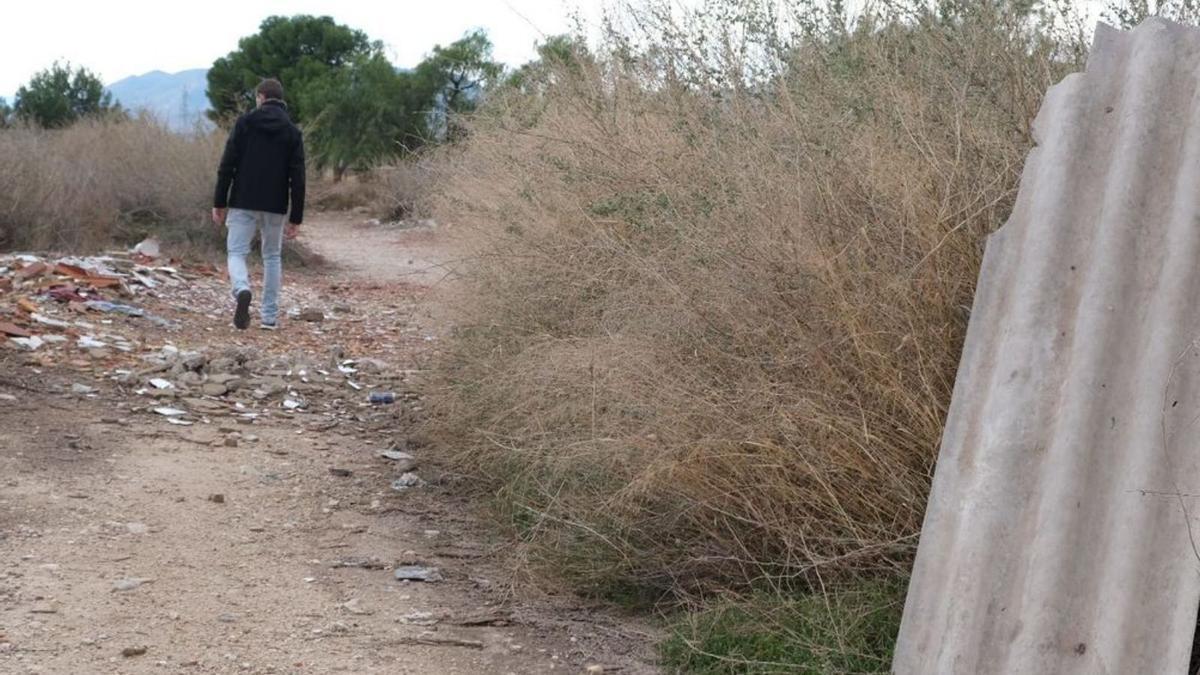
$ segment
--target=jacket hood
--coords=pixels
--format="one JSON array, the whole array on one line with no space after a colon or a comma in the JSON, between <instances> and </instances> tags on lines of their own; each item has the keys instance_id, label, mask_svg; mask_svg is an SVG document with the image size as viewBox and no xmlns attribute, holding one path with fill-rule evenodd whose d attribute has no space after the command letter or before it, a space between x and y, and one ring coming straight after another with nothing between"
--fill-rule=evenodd
<instances>
[{"instance_id":1,"label":"jacket hood","mask_svg":"<svg viewBox=\"0 0 1200 675\"><path fill-rule=\"evenodd\" d=\"M289 128L292 124L285 105L282 101L269 100L246 115L246 123L253 128L272 134L281 132Z\"/></svg>"}]
</instances>

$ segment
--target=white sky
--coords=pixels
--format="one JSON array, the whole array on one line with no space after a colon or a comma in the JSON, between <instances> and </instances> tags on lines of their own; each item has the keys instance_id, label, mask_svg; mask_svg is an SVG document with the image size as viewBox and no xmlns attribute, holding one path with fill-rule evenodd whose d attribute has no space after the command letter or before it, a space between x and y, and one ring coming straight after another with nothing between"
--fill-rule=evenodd
<instances>
[{"instance_id":1,"label":"white sky","mask_svg":"<svg viewBox=\"0 0 1200 675\"><path fill-rule=\"evenodd\" d=\"M384 41L393 62L402 67L415 66L435 44L448 44L474 28L486 29L495 47L495 58L509 66L521 65L533 56L535 42L545 36L566 32L572 27L571 16L577 13L594 26L608 0L201 0L193 3L164 0L5 0L0 11L0 95L11 100L17 88L57 59L90 68L106 83L153 70L172 72L193 68L207 68L217 58L235 49L239 38L256 32L261 21L270 15L332 15L336 21L365 31L371 38ZM1073 0L1095 16L1105 0ZM672 0L683 5L696 4L698 0Z\"/></svg>"},{"instance_id":2,"label":"white sky","mask_svg":"<svg viewBox=\"0 0 1200 675\"><path fill-rule=\"evenodd\" d=\"M154 70L170 72L210 66L215 59L236 49L238 38L255 33L262 20L270 15L325 14L386 43L392 61L403 68L416 65L435 44L451 43L473 28L486 28L495 47L495 58L509 65L521 65L533 56L535 42L544 36L566 32L571 25L569 15L577 10L593 19L599 15L600 0L202 0L195 2L132 0L23 0L4 3L0 15L0 95L8 98L34 74L58 60L88 67L106 83Z\"/></svg>"}]
</instances>

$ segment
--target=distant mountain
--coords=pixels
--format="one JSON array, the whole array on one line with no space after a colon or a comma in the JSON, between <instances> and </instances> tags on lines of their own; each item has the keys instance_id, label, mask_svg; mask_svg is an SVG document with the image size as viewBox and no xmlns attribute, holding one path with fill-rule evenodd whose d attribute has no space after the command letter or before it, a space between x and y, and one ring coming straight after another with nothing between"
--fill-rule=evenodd
<instances>
[{"instance_id":1,"label":"distant mountain","mask_svg":"<svg viewBox=\"0 0 1200 675\"><path fill-rule=\"evenodd\" d=\"M171 74L156 70L142 75L129 77L109 85L108 89L112 94L114 99L127 109L134 112L144 110L153 114L174 130L185 131L193 129L197 123L208 124L205 114L209 107L205 92L207 84L207 69L192 69Z\"/></svg>"}]
</instances>

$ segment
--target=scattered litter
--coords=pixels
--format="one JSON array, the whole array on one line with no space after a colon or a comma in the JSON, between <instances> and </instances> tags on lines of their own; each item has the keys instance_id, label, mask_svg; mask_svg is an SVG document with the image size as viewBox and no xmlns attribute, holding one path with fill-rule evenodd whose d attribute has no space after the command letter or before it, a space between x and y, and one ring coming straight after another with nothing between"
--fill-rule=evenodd
<instances>
[{"instance_id":1,"label":"scattered litter","mask_svg":"<svg viewBox=\"0 0 1200 675\"><path fill-rule=\"evenodd\" d=\"M154 378L148 381L152 386L159 390L174 389L175 387L173 383L168 380L160 378Z\"/></svg>"},{"instance_id":2,"label":"scattered litter","mask_svg":"<svg viewBox=\"0 0 1200 675\"><path fill-rule=\"evenodd\" d=\"M33 336L31 332L14 324L5 322L0 322L0 334L6 335L11 337L26 338Z\"/></svg>"},{"instance_id":3,"label":"scattered litter","mask_svg":"<svg viewBox=\"0 0 1200 675\"><path fill-rule=\"evenodd\" d=\"M78 346L82 349L90 349L107 347L107 344L98 340L91 336L80 336L78 340Z\"/></svg>"},{"instance_id":4,"label":"scattered litter","mask_svg":"<svg viewBox=\"0 0 1200 675\"><path fill-rule=\"evenodd\" d=\"M154 408L154 412L160 415L171 417L183 416L188 414L186 410L169 407L158 407Z\"/></svg>"},{"instance_id":5,"label":"scattered litter","mask_svg":"<svg viewBox=\"0 0 1200 675\"><path fill-rule=\"evenodd\" d=\"M159 241L153 237L148 237L136 245L133 249L133 253L152 259L161 257L161 246Z\"/></svg>"},{"instance_id":6,"label":"scattered litter","mask_svg":"<svg viewBox=\"0 0 1200 675\"><path fill-rule=\"evenodd\" d=\"M10 341L31 351L36 350L45 344L43 340L37 336L31 336L29 337L16 337L10 338Z\"/></svg>"},{"instance_id":7,"label":"scattered litter","mask_svg":"<svg viewBox=\"0 0 1200 675\"><path fill-rule=\"evenodd\" d=\"M395 402L395 394L392 392L371 392L369 395L369 402L373 404L380 405L391 404Z\"/></svg>"},{"instance_id":8,"label":"scattered litter","mask_svg":"<svg viewBox=\"0 0 1200 675\"><path fill-rule=\"evenodd\" d=\"M398 491L403 491L415 487L420 487L426 485L426 482L419 477L415 472L405 472L398 478L394 480L391 484L392 489Z\"/></svg>"},{"instance_id":9,"label":"scattered litter","mask_svg":"<svg viewBox=\"0 0 1200 675\"><path fill-rule=\"evenodd\" d=\"M87 395L95 393L97 389L93 387L79 383L71 384L71 390L73 394L82 395Z\"/></svg>"},{"instance_id":10,"label":"scattered litter","mask_svg":"<svg viewBox=\"0 0 1200 675\"><path fill-rule=\"evenodd\" d=\"M84 303L88 309L105 313L119 313L135 317L140 317L145 315L144 310L135 306L107 301L92 300Z\"/></svg>"},{"instance_id":11,"label":"scattered litter","mask_svg":"<svg viewBox=\"0 0 1200 675\"><path fill-rule=\"evenodd\" d=\"M72 327L69 322L48 317L39 313L34 313L30 315L30 319L40 324L56 328L66 329Z\"/></svg>"},{"instance_id":12,"label":"scattered litter","mask_svg":"<svg viewBox=\"0 0 1200 675\"><path fill-rule=\"evenodd\" d=\"M300 401L293 399L285 399L282 404L284 408L290 410L294 410L299 409L304 407L304 404Z\"/></svg>"}]
</instances>

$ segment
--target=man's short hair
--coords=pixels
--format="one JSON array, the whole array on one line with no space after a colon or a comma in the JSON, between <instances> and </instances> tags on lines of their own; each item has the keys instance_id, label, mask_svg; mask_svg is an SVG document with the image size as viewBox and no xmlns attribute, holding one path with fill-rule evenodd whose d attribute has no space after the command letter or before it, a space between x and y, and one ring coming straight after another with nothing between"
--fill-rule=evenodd
<instances>
[{"instance_id":1,"label":"man's short hair","mask_svg":"<svg viewBox=\"0 0 1200 675\"><path fill-rule=\"evenodd\" d=\"M261 81L256 88L256 94L262 96L267 99L283 100L284 93L282 85L279 80L273 78L269 78Z\"/></svg>"}]
</instances>

